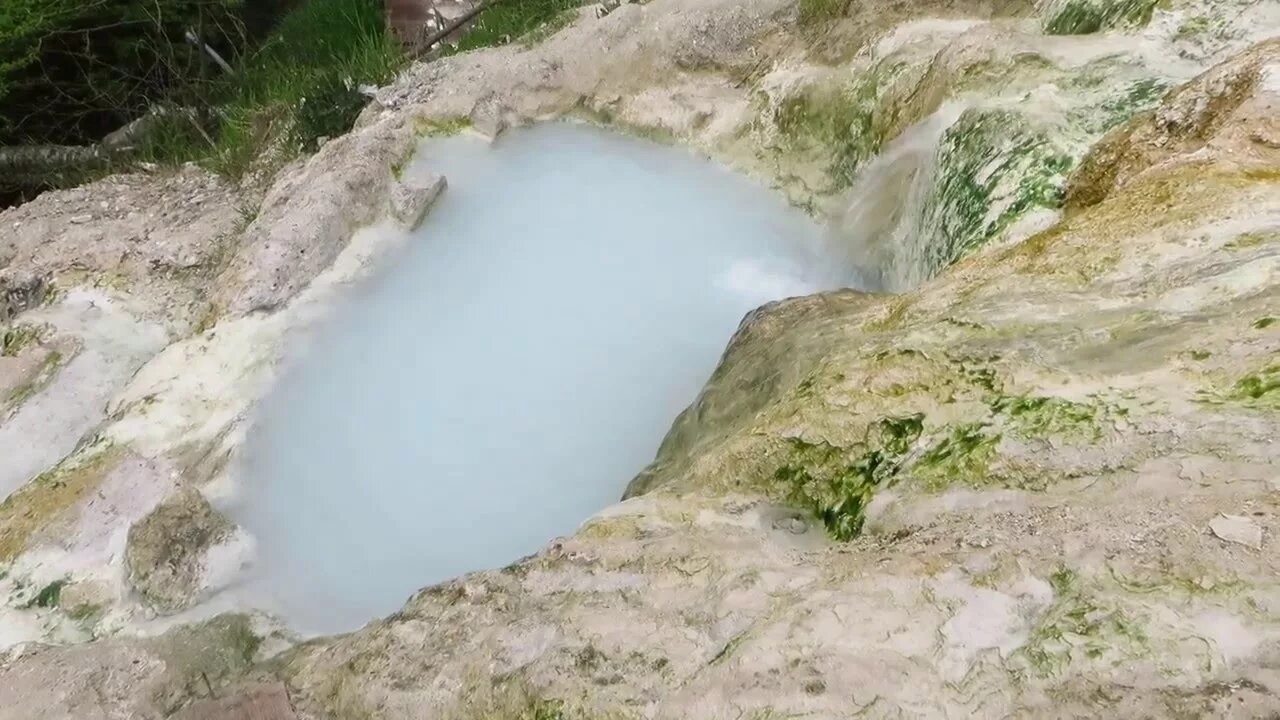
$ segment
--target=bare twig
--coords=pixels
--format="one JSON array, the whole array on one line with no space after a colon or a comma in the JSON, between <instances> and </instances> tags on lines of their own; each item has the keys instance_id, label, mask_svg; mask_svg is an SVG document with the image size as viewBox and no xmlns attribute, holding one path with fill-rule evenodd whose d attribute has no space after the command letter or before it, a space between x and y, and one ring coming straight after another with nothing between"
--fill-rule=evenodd
<instances>
[{"instance_id":1,"label":"bare twig","mask_svg":"<svg viewBox=\"0 0 1280 720\"><path fill-rule=\"evenodd\" d=\"M208 54L219 67L227 74L233 74L233 70L229 63L213 48L199 39L189 28L185 34L185 38L194 46Z\"/></svg>"},{"instance_id":2,"label":"bare twig","mask_svg":"<svg viewBox=\"0 0 1280 720\"><path fill-rule=\"evenodd\" d=\"M431 51L432 47L441 41L486 10L503 0L489 0L480 3L430 36L416 47L408 54L410 59L416 59Z\"/></svg>"}]
</instances>

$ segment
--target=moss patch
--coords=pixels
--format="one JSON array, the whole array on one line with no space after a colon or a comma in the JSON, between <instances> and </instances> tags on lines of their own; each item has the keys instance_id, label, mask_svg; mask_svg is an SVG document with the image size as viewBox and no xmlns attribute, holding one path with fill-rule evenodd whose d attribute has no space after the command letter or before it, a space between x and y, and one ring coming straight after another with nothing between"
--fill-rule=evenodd
<instances>
[{"instance_id":1,"label":"moss patch","mask_svg":"<svg viewBox=\"0 0 1280 720\"><path fill-rule=\"evenodd\" d=\"M1180 23L1174 38L1180 40L1193 38L1205 34L1209 29L1211 25L1211 19L1205 15L1195 15L1185 19Z\"/></svg>"},{"instance_id":2,"label":"moss patch","mask_svg":"<svg viewBox=\"0 0 1280 720\"><path fill-rule=\"evenodd\" d=\"M865 521L865 510L877 488L891 482L900 471L903 458L923 432L923 415L882 418L868 427L864 441L856 448L841 448L825 442L812 443L796 438L789 439L788 460L774 471L773 477L785 490L788 500L808 509L822 522L831 536L838 540L848 540L859 534Z\"/></svg>"},{"instance_id":3,"label":"moss patch","mask_svg":"<svg viewBox=\"0 0 1280 720\"><path fill-rule=\"evenodd\" d=\"M574 703L549 697L519 679L508 679L485 686L474 687L464 690L456 708L442 716L462 720L619 720L635 717L631 714L615 711L589 710Z\"/></svg>"},{"instance_id":4,"label":"moss patch","mask_svg":"<svg viewBox=\"0 0 1280 720\"><path fill-rule=\"evenodd\" d=\"M850 186L861 165L878 151L887 138L888 124L880 110L880 99L886 88L907 67L901 63L881 65L861 76L853 83L810 87L783 101L775 112L774 121L782 135L784 152L830 158L828 172L837 188Z\"/></svg>"},{"instance_id":5,"label":"moss patch","mask_svg":"<svg viewBox=\"0 0 1280 720\"><path fill-rule=\"evenodd\" d=\"M1107 411L1101 404L1086 404L1053 397L1023 395L1019 396L1003 396L994 400L992 404L993 411L1007 417L1006 426L1019 435L1032 438L1045 438L1049 437L1099 439L1103 435L1100 423Z\"/></svg>"},{"instance_id":6,"label":"moss patch","mask_svg":"<svg viewBox=\"0 0 1280 720\"><path fill-rule=\"evenodd\" d=\"M117 466L123 457L123 451L105 445L75 456L56 467L40 475L13 493L0 504L0 562L9 562L24 550L31 535L46 525L61 513L75 506L104 480L107 474Z\"/></svg>"},{"instance_id":7,"label":"moss patch","mask_svg":"<svg viewBox=\"0 0 1280 720\"><path fill-rule=\"evenodd\" d=\"M940 491L957 484L982 485L988 482L990 465L995 455L1000 436L985 423L965 423L951 428L922 456L913 469L913 475L922 482L925 489L931 491Z\"/></svg>"},{"instance_id":8,"label":"moss patch","mask_svg":"<svg viewBox=\"0 0 1280 720\"><path fill-rule=\"evenodd\" d=\"M1275 242L1280 241L1280 233L1249 232L1241 234L1224 245L1224 248L1230 250L1240 250L1253 248L1261 245L1266 242Z\"/></svg>"},{"instance_id":9,"label":"moss patch","mask_svg":"<svg viewBox=\"0 0 1280 720\"><path fill-rule=\"evenodd\" d=\"M1239 170L1191 164L1146 173L1117 189L1103 170L1116 167L1115 161L1107 164L1086 160L1072 181L1077 205L1062 221L993 257L993 262L1007 264L1008 270L1033 275L1080 275L1081 267L1095 267L1084 279L1091 280L1108 265L1110 249L1149 235L1159 229L1201 225L1232 213L1253 194L1275 192L1280 186L1280 174L1264 171Z\"/></svg>"},{"instance_id":10,"label":"moss patch","mask_svg":"<svg viewBox=\"0 0 1280 720\"><path fill-rule=\"evenodd\" d=\"M1149 22L1158 0L1059 0L1049 4L1042 24L1045 33L1052 35L1065 35L1088 34L1111 28L1144 26Z\"/></svg>"},{"instance_id":11,"label":"moss patch","mask_svg":"<svg viewBox=\"0 0 1280 720\"><path fill-rule=\"evenodd\" d=\"M35 596L22 607L26 608L55 608L60 604L61 592L67 583L66 579L60 579L52 582L43 587Z\"/></svg>"},{"instance_id":12,"label":"moss patch","mask_svg":"<svg viewBox=\"0 0 1280 720\"><path fill-rule=\"evenodd\" d=\"M180 708L189 697L208 697L210 689L215 692L240 680L252 666L262 641L253 630L250 618L242 614L224 614L196 625L181 626L156 639L155 649L172 670L166 677L166 683L156 690L156 699L166 717Z\"/></svg>"},{"instance_id":13,"label":"moss patch","mask_svg":"<svg viewBox=\"0 0 1280 720\"><path fill-rule=\"evenodd\" d=\"M0 332L0 356L12 357L18 355L28 346L40 343L49 331L48 326L21 324Z\"/></svg>"},{"instance_id":14,"label":"moss patch","mask_svg":"<svg viewBox=\"0 0 1280 720\"><path fill-rule=\"evenodd\" d=\"M930 271L938 270L980 247L1029 211L1037 207L1053 209L1061 207L1066 176L1073 163L1072 158L1052 144L1042 132L1033 128L1018 114L1005 111L969 110L944 135L940 149L934 189L924 210L924 224L938 239L928 245L926 263Z\"/></svg>"},{"instance_id":15,"label":"moss patch","mask_svg":"<svg viewBox=\"0 0 1280 720\"><path fill-rule=\"evenodd\" d=\"M1247 374L1237 380L1227 395L1228 399L1246 403L1273 406L1280 405L1280 363L1276 363L1267 366L1256 372Z\"/></svg>"},{"instance_id":16,"label":"moss patch","mask_svg":"<svg viewBox=\"0 0 1280 720\"><path fill-rule=\"evenodd\" d=\"M0 405L0 410L16 408L41 391L53 380L64 359L62 354L57 351L51 351L45 358L43 363L33 379L13 389Z\"/></svg>"},{"instance_id":17,"label":"moss patch","mask_svg":"<svg viewBox=\"0 0 1280 720\"><path fill-rule=\"evenodd\" d=\"M1169 88L1169 84L1158 78L1143 78L1130 83L1122 90L1099 103L1072 113L1073 123L1093 133L1104 133L1126 122L1133 117L1157 106Z\"/></svg>"},{"instance_id":18,"label":"moss patch","mask_svg":"<svg viewBox=\"0 0 1280 720\"><path fill-rule=\"evenodd\" d=\"M935 358L910 348L880 351L862 360L855 373L862 381L848 382L849 369L821 368L802 378L787 395L789 404L800 409L830 402L833 408L853 408L878 419L863 428L835 427L819 441L793 437L785 438L781 458L765 468L766 488L774 496L811 512L836 540L847 540L862 532L865 509L880 489L907 480L913 489L939 493L956 486L983 487L997 486L1036 490L1045 488L1062 473L1023 458L1038 451L1021 441L1050 438L1061 443L1094 444L1104 437L1110 417L1126 414L1126 409L1092 396L1083 402L1039 394L1010 392L999 370L999 355L970 356L955 352ZM896 408L900 414L880 415L888 407Z\"/></svg>"},{"instance_id":19,"label":"moss patch","mask_svg":"<svg viewBox=\"0 0 1280 720\"><path fill-rule=\"evenodd\" d=\"M799 19L802 25L812 26L827 23L845 15L849 5L849 0L799 0Z\"/></svg>"},{"instance_id":20,"label":"moss patch","mask_svg":"<svg viewBox=\"0 0 1280 720\"><path fill-rule=\"evenodd\" d=\"M643 536L644 530L637 516L618 516L593 519L579 529L576 535L580 537L601 540L607 539L620 540L634 540Z\"/></svg>"},{"instance_id":21,"label":"moss patch","mask_svg":"<svg viewBox=\"0 0 1280 720\"><path fill-rule=\"evenodd\" d=\"M1191 568L1176 566L1171 563L1162 563L1158 572L1134 576L1125 575L1109 565L1108 571L1112 580L1121 588L1127 592L1135 594L1147 594L1160 593L1163 597L1175 593L1189 597L1200 597L1211 596L1222 597L1234 595L1246 589L1247 585L1237 577L1222 577L1204 568Z\"/></svg>"},{"instance_id":22,"label":"moss patch","mask_svg":"<svg viewBox=\"0 0 1280 720\"><path fill-rule=\"evenodd\" d=\"M1087 589L1074 571L1061 566L1048 578L1055 594L1055 601L1031 632L1026 643L1014 653L1013 660L1021 673L1042 677L1059 676L1072 662L1103 660L1118 662L1144 653L1148 642L1147 635L1137 621L1117 607L1107 605Z\"/></svg>"},{"instance_id":23,"label":"moss patch","mask_svg":"<svg viewBox=\"0 0 1280 720\"><path fill-rule=\"evenodd\" d=\"M676 135L668 128L657 125L644 125L627 121L619 117L611 108L603 106L592 106L580 100L567 115L589 123L601 126L639 138L662 144L672 145L676 143Z\"/></svg>"},{"instance_id":24,"label":"moss patch","mask_svg":"<svg viewBox=\"0 0 1280 720\"><path fill-rule=\"evenodd\" d=\"M471 127L471 120L463 115L443 118L415 118L413 122L416 134L420 137L439 137L455 135Z\"/></svg>"}]
</instances>

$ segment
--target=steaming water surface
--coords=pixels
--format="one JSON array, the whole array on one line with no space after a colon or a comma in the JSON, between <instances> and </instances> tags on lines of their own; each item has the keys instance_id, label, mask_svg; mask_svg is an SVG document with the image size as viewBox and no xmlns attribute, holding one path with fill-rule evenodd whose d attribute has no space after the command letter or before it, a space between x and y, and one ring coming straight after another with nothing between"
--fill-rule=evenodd
<instances>
[{"instance_id":1,"label":"steaming water surface","mask_svg":"<svg viewBox=\"0 0 1280 720\"><path fill-rule=\"evenodd\" d=\"M236 515L258 539L260 558L252 590L255 604L280 612L301 631L345 631L397 608L414 590L466 572L505 565L574 530L586 517L617 500L628 481L648 462L677 413L694 399L744 313L765 302L832 286L817 255L822 231L768 190L682 151L565 123L511 132L493 146L468 136L427 141L414 161L448 177L449 188L401 255L348 301L269 400L247 446L246 494Z\"/></svg>"}]
</instances>

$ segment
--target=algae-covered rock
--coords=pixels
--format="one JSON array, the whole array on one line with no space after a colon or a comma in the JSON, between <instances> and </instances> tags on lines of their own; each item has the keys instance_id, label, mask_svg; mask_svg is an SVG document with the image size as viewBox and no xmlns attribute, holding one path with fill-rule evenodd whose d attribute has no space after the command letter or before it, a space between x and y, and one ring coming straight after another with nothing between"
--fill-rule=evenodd
<instances>
[{"instance_id":1,"label":"algae-covered rock","mask_svg":"<svg viewBox=\"0 0 1280 720\"><path fill-rule=\"evenodd\" d=\"M186 487L164 501L149 514L130 528L125 558L130 584L149 606L163 613L177 612L189 606L199 591L205 570L205 556L209 549L230 537L235 526L214 509L197 489Z\"/></svg>"},{"instance_id":2,"label":"algae-covered rock","mask_svg":"<svg viewBox=\"0 0 1280 720\"><path fill-rule=\"evenodd\" d=\"M925 208L921 229L925 234L926 251L915 262L926 277L976 249L1003 231L1024 214L1035 208L1057 209L1062 203L1062 187L1074 160L1067 150L1057 145L1046 131L1013 111L967 111L944 135L939 153L934 189Z\"/></svg>"},{"instance_id":3,"label":"algae-covered rock","mask_svg":"<svg viewBox=\"0 0 1280 720\"><path fill-rule=\"evenodd\" d=\"M1092 33L1107 29L1127 27L1141 27L1149 22L1158 0L1047 0L1040 6L1040 11L1044 32L1051 35L1075 35Z\"/></svg>"}]
</instances>

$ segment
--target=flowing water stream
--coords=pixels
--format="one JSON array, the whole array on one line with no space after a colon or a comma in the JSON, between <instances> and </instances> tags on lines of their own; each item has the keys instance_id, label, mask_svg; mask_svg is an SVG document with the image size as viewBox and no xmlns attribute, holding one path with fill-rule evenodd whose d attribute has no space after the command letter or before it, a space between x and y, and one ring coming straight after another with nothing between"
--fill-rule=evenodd
<instances>
[{"instance_id":1,"label":"flowing water stream","mask_svg":"<svg viewBox=\"0 0 1280 720\"><path fill-rule=\"evenodd\" d=\"M836 265L849 268L860 285L869 289L890 292L908 291L934 275L953 259L939 254L941 229L930 201L936 197L935 177L938 170L938 150L944 134L961 115L963 105L947 104L917 124L907 129L862 168L854 183L844 194L833 215L828 235L827 254Z\"/></svg>"},{"instance_id":2,"label":"flowing water stream","mask_svg":"<svg viewBox=\"0 0 1280 720\"><path fill-rule=\"evenodd\" d=\"M842 285L845 279L820 257L824 231L773 193L686 152L580 125L554 123L508 133L493 146L468 135L425 141L414 161L448 177L449 188L399 257L343 303L264 406L246 449L245 496L233 512L258 541L259 558L250 588L255 604L279 612L301 631L345 631L396 609L415 589L471 571L502 566L534 551L618 499L628 481L647 464L676 414L695 398L744 313L765 302Z\"/></svg>"}]
</instances>

